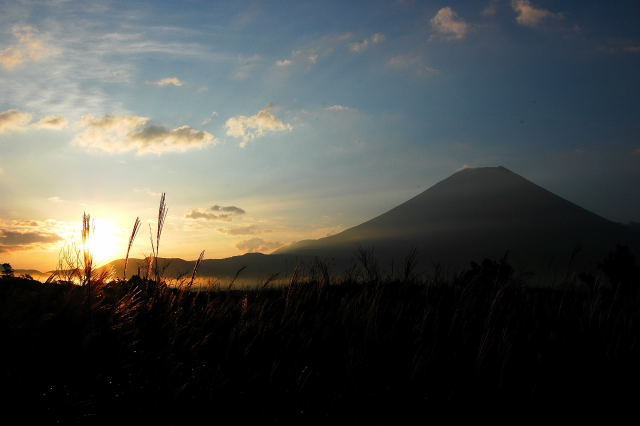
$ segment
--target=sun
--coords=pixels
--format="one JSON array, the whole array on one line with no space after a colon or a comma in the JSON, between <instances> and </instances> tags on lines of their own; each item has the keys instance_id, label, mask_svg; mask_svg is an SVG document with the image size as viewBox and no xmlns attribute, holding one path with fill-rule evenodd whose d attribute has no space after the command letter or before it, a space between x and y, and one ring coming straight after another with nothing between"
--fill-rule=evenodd
<instances>
[{"instance_id":1,"label":"sun","mask_svg":"<svg viewBox=\"0 0 640 426\"><path fill-rule=\"evenodd\" d=\"M93 223L94 225L87 247L93 255L93 260L95 265L103 264L115 259L122 250L122 242L120 237L121 233L117 225L113 222L107 219L95 219Z\"/></svg>"}]
</instances>

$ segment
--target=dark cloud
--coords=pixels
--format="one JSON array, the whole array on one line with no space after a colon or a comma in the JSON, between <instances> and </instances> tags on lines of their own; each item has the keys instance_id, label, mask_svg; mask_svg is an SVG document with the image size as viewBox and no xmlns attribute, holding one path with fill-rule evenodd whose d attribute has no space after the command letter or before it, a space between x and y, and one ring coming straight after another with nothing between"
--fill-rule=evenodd
<instances>
[{"instance_id":1,"label":"dark cloud","mask_svg":"<svg viewBox=\"0 0 640 426\"><path fill-rule=\"evenodd\" d=\"M47 244L56 242L62 239L59 235L50 233L38 232L21 232L5 230L0 230L0 252L4 252L27 249L31 246L35 246L39 244Z\"/></svg>"},{"instance_id":2,"label":"dark cloud","mask_svg":"<svg viewBox=\"0 0 640 426\"><path fill-rule=\"evenodd\" d=\"M196 219L228 221L229 222L233 220L233 217L245 214L246 212L241 208L234 206L225 206L215 205L204 211L199 209L195 209L189 212L186 216L187 218Z\"/></svg>"},{"instance_id":3,"label":"dark cloud","mask_svg":"<svg viewBox=\"0 0 640 426\"><path fill-rule=\"evenodd\" d=\"M245 210L235 206L223 206L215 205L210 209L213 211L221 211L227 213L229 213L235 215L241 215L246 213Z\"/></svg>"}]
</instances>

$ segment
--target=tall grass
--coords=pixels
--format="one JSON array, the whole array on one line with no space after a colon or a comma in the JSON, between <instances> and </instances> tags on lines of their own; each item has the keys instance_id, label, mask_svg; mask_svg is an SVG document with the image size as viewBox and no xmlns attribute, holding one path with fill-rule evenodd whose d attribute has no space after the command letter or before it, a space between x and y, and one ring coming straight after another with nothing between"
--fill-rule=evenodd
<instances>
[{"instance_id":1,"label":"tall grass","mask_svg":"<svg viewBox=\"0 0 640 426\"><path fill-rule=\"evenodd\" d=\"M90 239L93 233L94 227L89 214L84 213L83 216L81 237L82 235L83 255L83 276L82 285L87 287L89 292L90 291L93 263L93 254L90 245Z\"/></svg>"},{"instance_id":2,"label":"tall grass","mask_svg":"<svg viewBox=\"0 0 640 426\"><path fill-rule=\"evenodd\" d=\"M126 280L127 275L126 275L128 259L129 259L130 250L136 237L141 224L140 218L136 217L129 239L127 247L125 259L124 263L123 278Z\"/></svg>"},{"instance_id":3,"label":"tall grass","mask_svg":"<svg viewBox=\"0 0 640 426\"><path fill-rule=\"evenodd\" d=\"M0 352L0 400L15 408L23 407L23 416L39 416L42 423L137 422L160 424L189 424L203 418L223 422L270 424L352 422L405 422L410 416L424 421L446 407L456 410L521 408L526 412L553 407L567 408L634 404L640 394L636 385L640 379L640 284L639 275L616 290L607 280L576 281L559 288L533 288L522 286L502 261L476 264L447 281L430 275L423 279L369 281L366 271L357 281L333 274L326 285L317 266L314 280L310 269L299 270L287 286L239 290L187 291L136 278L95 287L91 322L87 321L86 293L72 285L46 285L18 279L4 280L0 286L0 329L6 349Z\"/></svg>"},{"instance_id":4,"label":"tall grass","mask_svg":"<svg viewBox=\"0 0 640 426\"><path fill-rule=\"evenodd\" d=\"M194 266L190 281L188 287L189 289L192 288L195 278L196 278L198 269L203 259L205 254L205 250L202 250Z\"/></svg>"},{"instance_id":5,"label":"tall grass","mask_svg":"<svg viewBox=\"0 0 640 426\"><path fill-rule=\"evenodd\" d=\"M166 204L166 193L162 193L159 206L156 233L155 256L155 271L156 281L160 282L161 276L158 261L160 246L160 242L163 229L167 213L168 213L168 208Z\"/></svg>"}]
</instances>

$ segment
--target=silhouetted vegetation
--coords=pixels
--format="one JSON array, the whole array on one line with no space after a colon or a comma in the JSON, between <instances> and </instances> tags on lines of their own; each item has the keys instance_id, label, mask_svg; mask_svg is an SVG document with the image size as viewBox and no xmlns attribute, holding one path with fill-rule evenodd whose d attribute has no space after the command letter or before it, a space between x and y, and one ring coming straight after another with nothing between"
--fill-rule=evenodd
<instances>
[{"instance_id":1,"label":"silhouetted vegetation","mask_svg":"<svg viewBox=\"0 0 640 426\"><path fill-rule=\"evenodd\" d=\"M519 408L623 407L637 401L640 376L640 273L629 250L619 247L601 263L603 276L589 275L556 287L537 288L523 285L506 258L475 263L455 277L446 278L436 269L429 277L414 277L411 258L400 269L401 279L382 278L371 253L363 249L357 254L361 262L347 276L335 277L322 261L305 271L295 271L288 285L272 288L268 283L253 290L228 290L225 284L206 291L188 291L141 278L80 286L58 280L46 284L9 276L0 279L1 398L7 409L41 421L86 424L113 423L176 424L204 418L209 423L260 423L361 421L390 419L397 422L416 414L426 418L455 406L447 415L455 417L461 410Z\"/></svg>"}]
</instances>

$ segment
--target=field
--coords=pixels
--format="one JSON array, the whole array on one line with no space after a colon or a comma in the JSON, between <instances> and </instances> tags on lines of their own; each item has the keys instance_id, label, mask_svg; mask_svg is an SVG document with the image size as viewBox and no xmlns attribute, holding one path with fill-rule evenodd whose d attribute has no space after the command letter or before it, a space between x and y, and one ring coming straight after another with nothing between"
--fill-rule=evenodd
<instances>
[{"instance_id":1,"label":"field","mask_svg":"<svg viewBox=\"0 0 640 426\"><path fill-rule=\"evenodd\" d=\"M581 407L583 414L595 409L629 408L637 401L640 376L640 276L621 250L604 263L602 276L581 275L553 288L524 287L506 261L484 261L453 277L430 276L383 279L361 267L351 276L333 277L320 266L302 276L293 276L286 286L239 290L220 286L208 291L190 291L135 277L128 281L94 282L80 286L62 282L42 283L21 278L0 278L0 335L4 345L0 353L3 411L49 423L95 424L127 421L160 424L179 424L207 418L209 422L257 422L269 424L347 421L402 420L418 414L425 418L439 412L454 417L473 409L501 412L507 407L528 410Z\"/></svg>"}]
</instances>

